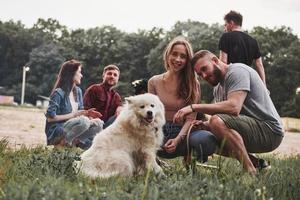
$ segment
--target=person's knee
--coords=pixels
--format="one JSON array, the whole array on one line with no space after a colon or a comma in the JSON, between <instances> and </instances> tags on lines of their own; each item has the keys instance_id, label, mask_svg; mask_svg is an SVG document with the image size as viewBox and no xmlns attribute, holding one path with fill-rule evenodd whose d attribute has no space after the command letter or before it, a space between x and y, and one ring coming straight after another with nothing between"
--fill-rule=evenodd
<instances>
[{"instance_id":1,"label":"person's knee","mask_svg":"<svg viewBox=\"0 0 300 200\"><path fill-rule=\"evenodd\" d=\"M104 124L104 123L101 119L98 118L90 120L96 125L94 126L100 126Z\"/></svg>"},{"instance_id":2,"label":"person's knee","mask_svg":"<svg viewBox=\"0 0 300 200\"><path fill-rule=\"evenodd\" d=\"M103 128L104 122L100 119L96 118L98 119L94 119L90 120L91 126L91 128L95 129L97 131L101 131Z\"/></svg>"},{"instance_id":3,"label":"person's knee","mask_svg":"<svg viewBox=\"0 0 300 200\"><path fill-rule=\"evenodd\" d=\"M90 127L91 123L88 117L83 116L79 118L79 125L84 129L88 129Z\"/></svg>"},{"instance_id":4,"label":"person's knee","mask_svg":"<svg viewBox=\"0 0 300 200\"><path fill-rule=\"evenodd\" d=\"M211 132L218 138L223 138L226 134L226 129L227 127L223 120L217 115L213 115L213 117L212 115L209 121L209 124Z\"/></svg>"},{"instance_id":5,"label":"person's knee","mask_svg":"<svg viewBox=\"0 0 300 200\"><path fill-rule=\"evenodd\" d=\"M209 123L210 127L223 127L225 125L222 119L217 115L212 115L210 119L209 118Z\"/></svg>"}]
</instances>

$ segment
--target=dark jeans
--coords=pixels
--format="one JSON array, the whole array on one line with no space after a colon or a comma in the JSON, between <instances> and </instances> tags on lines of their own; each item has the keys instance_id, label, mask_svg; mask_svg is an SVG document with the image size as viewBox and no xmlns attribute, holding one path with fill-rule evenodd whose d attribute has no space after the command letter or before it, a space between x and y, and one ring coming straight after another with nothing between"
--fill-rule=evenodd
<instances>
[{"instance_id":1,"label":"dark jeans","mask_svg":"<svg viewBox=\"0 0 300 200\"><path fill-rule=\"evenodd\" d=\"M104 123L103 128L104 129L111 125L115 120L116 118L116 116L114 115L112 116Z\"/></svg>"},{"instance_id":2,"label":"dark jeans","mask_svg":"<svg viewBox=\"0 0 300 200\"><path fill-rule=\"evenodd\" d=\"M216 151L217 147L217 140L215 136L210 132L205 130L195 130L190 133L189 142L190 149L193 149L196 153L198 161L205 162L207 161L209 155L210 156L211 155ZM187 155L187 146L186 139L180 143L177 147L175 151L171 153L169 153L164 150L159 150L157 154L159 157L166 158L171 159L169 158L174 158L179 156L183 156ZM163 129L164 135L164 144L170 139L172 139L176 137L180 131L182 127L181 125L176 124L168 122L164 125Z\"/></svg>"}]
</instances>

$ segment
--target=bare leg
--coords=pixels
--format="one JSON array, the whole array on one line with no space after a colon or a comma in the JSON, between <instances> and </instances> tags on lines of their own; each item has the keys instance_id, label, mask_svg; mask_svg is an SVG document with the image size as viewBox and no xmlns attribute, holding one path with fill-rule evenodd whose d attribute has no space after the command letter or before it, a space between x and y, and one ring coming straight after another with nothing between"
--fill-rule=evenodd
<instances>
[{"instance_id":1,"label":"bare leg","mask_svg":"<svg viewBox=\"0 0 300 200\"><path fill-rule=\"evenodd\" d=\"M239 160L243 167L246 171L252 174L256 174L256 170L251 161L248 154L242 138L239 133L232 129L229 129L225 124L222 119L221 120L218 116L214 115L215 116L212 116L209 122L209 125L212 132L217 138L221 140L225 139L226 140L224 146L226 150L227 151L225 156L228 156L228 153L235 157L235 158Z\"/></svg>"},{"instance_id":2,"label":"bare leg","mask_svg":"<svg viewBox=\"0 0 300 200\"><path fill-rule=\"evenodd\" d=\"M258 167L259 165L259 158L257 157L253 154L251 154L249 153L248 155L250 159L254 166L254 167Z\"/></svg>"}]
</instances>

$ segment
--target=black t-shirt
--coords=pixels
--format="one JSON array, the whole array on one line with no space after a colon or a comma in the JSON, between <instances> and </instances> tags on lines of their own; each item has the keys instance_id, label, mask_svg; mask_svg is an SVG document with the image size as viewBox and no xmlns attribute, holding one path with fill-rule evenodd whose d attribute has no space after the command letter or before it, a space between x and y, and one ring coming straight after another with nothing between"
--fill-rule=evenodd
<instances>
[{"instance_id":1,"label":"black t-shirt","mask_svg":"<svg viewBox=\"0 0 300 200\"><path fill-rule=\"evenodd\" d=\"M227 53L228 58L227 60L228 64L231 63L243 63L249 66L252 64L253 60L258 58L262 56L261 55L258 45L257 41L246 33L239 31L234 31L230 32L227 32L222 35L219 42L219 49L224 52Z\"/></svg>"}]
</instances>

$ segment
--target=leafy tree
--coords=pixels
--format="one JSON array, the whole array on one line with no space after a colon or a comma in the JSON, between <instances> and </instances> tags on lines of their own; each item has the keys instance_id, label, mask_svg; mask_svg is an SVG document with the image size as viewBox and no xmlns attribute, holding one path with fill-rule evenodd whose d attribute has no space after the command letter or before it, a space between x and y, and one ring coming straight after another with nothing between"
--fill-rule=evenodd
<instances>
[{"instance_id":1,"label":"leafy tree","mask_svg":"<svg viewBox=\"0 0 300 200\"><path fill-rule=\"evenodd\" d=\"M109 64L115 64L120 61L116 58L116 52L118 49L118 40L123 37L124 33L112 26L104 26L88 29L89 30L78 29L71 32L69 40L63 42L65 43L67 49L75 50L76 54L74 57L78 59L83 62L84 66L83 71L84 78L83 79L83 88L85 88L89 85L99 82L101 78L103 67Z\"/></svg>"},{"instance_id":2,"label":"leafy tree","mask_svg":"<svg viewBox=\"0 0 300 200\"><path fill-rule=\"evenodd\" d=\"M175 37L179 35L181 35L185 36L189 40L193 47L194 51L194 52L198 51L202 49L207 49L214 53L218 54L219 50L218 49L218 42L220 37L223 32L223 27L218 24L209 25L201 22L188 20L187 22L178 22L175 24L173 29L169 32L167 37L170 40Z\"/></svg>"},{"instance_id":3,"label":"leafy tree","mask_svg":"<svg viewBox=\"0 0 300 200\"><path fill-rule=\"evenodd\" d=\"M4 76L8 71L7 67L8 68L6 59L10 46L10 40L6 33L3 33L1 30L0 35L0 73L1 77L0 81L0 85L3 85L5 82L5 76Z\"/></svg>"},{"instance_id":4,"label":"leafy tree","mask_svg":"<svg viewBox=\"0 0 300 200\"><path fill-rule=\"evenodd\" d=\"M167 44L168 44L168 41L164 38L156 47L151 50L148 56L147 67L148 72L149 70L150 76L156 75L154 74L159 74L165 71L165 70L163 62L163 53L165 49Z\"/></svg>"},{"instance_id":5,"label":"leafy tree","mask_svg":"<svg viewBox=\"0 0 300 200\"><path fill-rule=\"evenodd\" d=\"M46 20L39 18L37 22L38 23L35 23L32 29L37 35L37 37L43 38L48 41L55 42L59 42L64 40L68 38L69 37L69 33L66 26L62 25L55 19L49 18Z\"/></svg>"},{"instance_id":6,"label":"leafy tree","mask_svg":"<svg viewBox=\"0 0 300 200\"><path fill-rule=\"evenodd\" d=\"M300 68L298 67L300 60L300 49L299 51L300 42L297 36L293 34L291 29L283 26L279 28L271 29L259 27L255 27L251 34L258 40L260 45L265 68L267 86L271 93L271 97L278 111L281 116L287 116L291 115L291 110L289 106L293 107L294 106L292 102L295 102L295 93L296 89L300 84ZM300 117L299 111L298 114L294 113L293 116L297 115Z\"/></svg>"},{"instance_id":7,"label":"leafy tree","mask_svg":"<svg viewBox=\"0 0 300 200\"><path fill-rule=\"evenodd\" d=\"M299 118L300 116L300 94L299 94L297 95L296 95L291 99L285 102L281 109L282 114L283 118L284 116L291 117L295 117Z\"/></svg>"},{"instance_id":8,"label":"leafy tree","mask_svg":"<svg viewBox=\"0 0 300 200\"><path fill-rule=\"evenodd\" d=\"M118 64L122 70L121 71L121 75L120 80L127 83L127 88L131 87L130 83L137 79L146 78L150 78L150 72L147 66L148 56L150 52L161 40L162 29L153 28L152 30L148 31L143 30L139 30L138 33L134 33L128 34L118 41L118 48L117 55L119 62ZM122 94L127 94L131 93L129 89L126 91L122 90Z\"/></svg>"},{"instance_id":9,"label":"leafy tree","mask_svg":"<svg viewBox=\"0 0 300 200\"><path fill-rule=\"evenodd\" d=\"M26 85L28 86L28 90L26 87L26 99L30 101L31 103L35 103L36 99L37 99L37 95L49 96L53 87L61 65L66 59L62 56L65 49L61 46L53 43L44 44L32 50L30 54L29 67L30 65L30 72L28 73L28 77Z\"/></svg>"},{"instance_id":10,"label":"leafy tree","mask_svg":"<svg viewBox=\"0 0 300 200\"><path fill-rule=\"evenodd\" d=\"M29 59L29 55L32 49L39 45L41 40L38 40L32 36L32 32L24 27L24 26L20 21L16 22L10 21L2 23L0 20L0 67L1 65L0 72L1 77L0 80L0 85L5 87L4 94L9 95L13 95L16 101L19 101L21 92L22 72L22 67L27 63Z\"/></svg>"}]
</instances>

